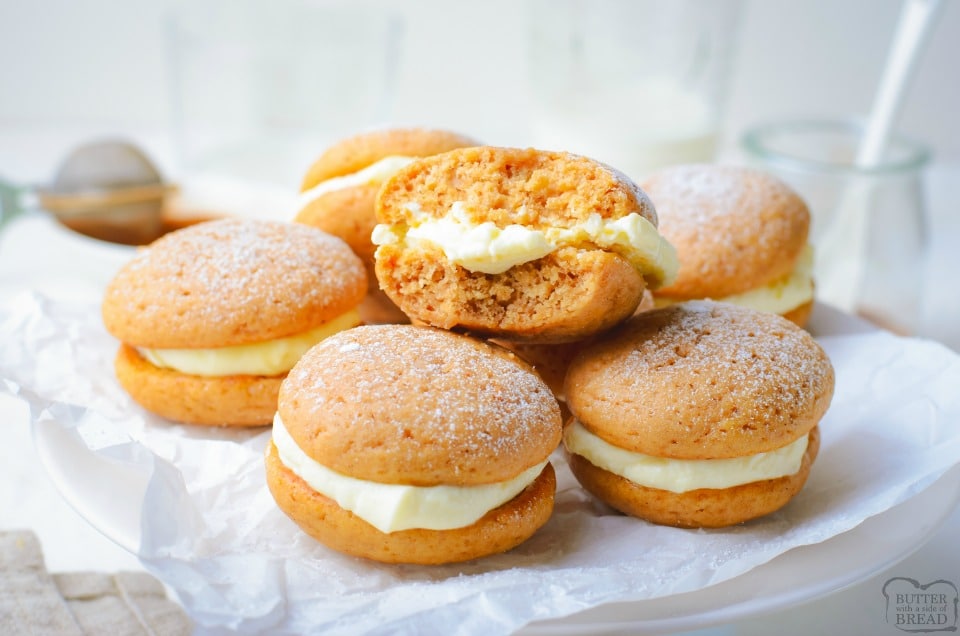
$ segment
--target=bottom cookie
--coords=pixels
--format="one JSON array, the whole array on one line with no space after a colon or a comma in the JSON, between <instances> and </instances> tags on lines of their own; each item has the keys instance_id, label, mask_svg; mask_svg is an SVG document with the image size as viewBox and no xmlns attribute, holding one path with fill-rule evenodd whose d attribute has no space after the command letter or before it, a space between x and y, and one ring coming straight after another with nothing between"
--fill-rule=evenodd
<instances>
[{"instance_id":1,"label":"bottom cookie","mask_svg":"<svg viewBox=\"0 0 960 636\"><path fill-rule=\"evenodd\" d=\"M265 461L268 487L281 510L314 539L340 552L387 563L434 564L460 562L507 551L525 541L548 520L552 512L556 482L554 469L549 463L534 482L513 499L493 510L470 526L448 530L414 529L383 533L327 497L317 492L280 462L275 445L271 442L268 448Z\"/></svg>"},{"instance_id":2,"label":"bottom cookie","mask_svg":"<svg viewBox=\"0 0 960 636\"><path fill-rule=\"evenodd\" d=\"M784 506L801 490L806 481L819 448L819 429L814 427L809 434L809 442L798 473L779 478L744 484L724 489L701 489L680 493L641 486L620 476L597 467L579 455L568 454L570 469L583 487L604 502L623 513L663 525L688 528L715 528L733 525L769 514Z\"/></svg>"}]
</instances>

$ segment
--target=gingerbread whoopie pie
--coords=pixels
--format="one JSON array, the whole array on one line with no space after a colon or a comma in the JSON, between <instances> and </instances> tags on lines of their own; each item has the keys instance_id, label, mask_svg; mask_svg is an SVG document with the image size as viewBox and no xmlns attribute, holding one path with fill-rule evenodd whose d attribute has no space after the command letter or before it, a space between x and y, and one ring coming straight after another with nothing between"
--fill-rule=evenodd
<instances>
[{"instance_id":1,"label":"gingerbread whoopie pie","mask_svg":"<svg viewBox=\"0 0 960 636\"><path fill-rule=\"evenodd\" d=\"M572 472L587 490L619 511L660 524L682 527L721 527L739 523L773 512L788 503L804 486L819 448L819 423L831 402L835 373L824 351L809 334L781 316L723 303L692 301L638 314L585 348L571 363L565 382L567 404L574 416L564 428L564 442Z\"/></svg>"},{"instance_id":2,"label":"gingerbread whoopie pie","mask_svg":"<svg viewBox=\"0 0 960 636\"><path fill-rule=\"evenodd\" d=\"M689 164L665 168L649 176L641 185L657 206L660 232L676 249L681 266L673 283L653 291L658 306L695 299L709 299L741 305L782 315L801 326L809 319L814 300L813 251L808 242L810 215L807 205L797 193L776 177L758 170L739 166L707 164Z\"/></svg>"},{"instance_id":3,"label":"gingerbread whoopie pie","mask_svg":"<svg viewBox=\"0 0 960 636\"><path fill-rule=\"evenodd\" d=\"M464 561L509 550L529 538L551 515L556 484L549 456L560 445L561 427L560 412L551 392L532 370L508 351L464 335L423 326L405 325L360 326L327 338L306 354L284 380L266 460L267 484L280 509L313 538L340 552L383 562L433 564Z\"/></svg>"},{"instance_id":4,"label":"gingerbread whoopie pie","mask_svg":"<svg viewBox=\"0 0 960 636\"><path fill-rule=\"evenodd\" d=\"M475 147L455 150L417 161L401 169L383 186L377 198L378 224L373 233L377 277L384 292L414 320L442 328L463 330L505 340L547 343L579 340L614 325L634 312L647 286L656 287L670 281L676 268L675 252L657 232L657 215L648 197L622 173L592 160L572 154L515 148Z\"/></svg>"},{"instance_id":5,"label":"gingerbread whoopie pie","mask_svg":"<svg viewBox=\"0 0 960 636\"><path fill-rule=\"evenodd\" d=\"M280 382L303 353L328 335L359 324L358 306L366 291L366 277L362 262L342 240L311 227L291 223L230 219L201 223L165 235L141 251L119 271L107 287L101 310L106 329L122 342L114 365L120 385L144 408L169 419L190 424L233 426L268 425L273 419Z\"/></svg>"},{"instance_id":6,"label":"gingerbread whoopie pie","mask_svg":"<svg viewBox=\"0 0 960 636\"><path fill-rule=\"evenodd\" d=\"M302 182L298 213L294 220L316 227L343 239L364 262L368 272L368 295L360 305L362 320L368 324L409 322L408 318L380 291L374 272L374 246L369 239L376 222L374 209L375 197L382 183L400 168L412 162L415 158L429 156L462 147L477 145L474 140L451 131L423 128L392 128L361 133L344 139L325 150L309 169Z\"/></svg>"}]
</instances>

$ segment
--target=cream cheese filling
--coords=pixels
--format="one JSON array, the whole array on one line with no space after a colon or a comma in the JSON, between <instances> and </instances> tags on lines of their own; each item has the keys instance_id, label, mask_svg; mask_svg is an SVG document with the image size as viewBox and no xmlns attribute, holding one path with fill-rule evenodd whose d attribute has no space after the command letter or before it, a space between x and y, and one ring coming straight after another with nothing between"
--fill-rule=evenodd
<instances>
[{"instance_id":1,"label":"cream cheese filling","mask_svg":"<svg viewBox=\"0 0 960 636\"><path fill-rule=\"evenodd\" d=\"M277 376L288 372L311 347L333 334L359 325L361 321L358 310L354 309L309 331L291 336L262 342L206 349L167 349L137 348L139 354L156 367L172 369L184 374L215 377L237 375Z\"/></svg>"},{"instance_id":2,"label":"cream cheese filling","mask_svg":"<svg viewBox=\"0 0 960 636\"><path fill-rule=\"evenodd\" d=\"M298 204L301 209L325 194L334 191L374 183L379 183L385 181L400 169L413 162L417 158L396 155L385 157L373 163L354 173L332 178L322 181L310 189L305 191L299 195Z\"/></svg>"},{"instance_id":3,"label":"cream cheese filling","mask_svg":"<svg viewBox=\"0 0 960 636\"><path fill-rule=\"evenodd\" d=\"M435 530L448 530L470 526L490 511L511 500L537 479L547 464L546 460L524 471L514 478L503 482L472 486L449 486L443 485L424 487L373 482L343 475L327 468L306 455L287 431L278 413L274 418L273 439L281 463L302 479L315 491L335 501L340 507L353 513L383 533L417 528Z\"/></svg>"},{"instance_id":4,"label":"cream cheese filling","mask_svg":"<svg viewBox=\"0 0 960 636\"><path fill-rule=\"evenodd\" d=\"M766 285L734 295L713 299L719 302L731 303L764 312L784 314L809 302L814 298L813 265L813 247L806 245L791 272ZM655 297L655 304L659 308L684 301L665 297Z\"/></svg>"},{"instance_id":5,"label":"cream cheese filling","mask_svg":"<svg viewBox=\"0 0 960 636\"><path fill-rule=\"evenodd\" d=\"M531 228L521 224L511 224L500 228L492 222L478 223L470 219L462 202L455 202L446 216L435 218L423 213L414 202L405 206L412 214L412 221L407 225L376 225L371 239L375 245L404 244L415 246L424 242L439 246L449 260L471 271L492 274L502 273L514 266L540 258L561 247L575 247L613 251L627 259L653 289L668 283L676 276L678 264L674 248L658 232L656 227L640 214L634 213L615 220L604 219L595 213L582 222L566 227ZM526 211L521 208L516 216L523 219Z\"/></svg>"},{"instance_id":6,"label":"cream cheese filling","mask_svg":"<svg viewBox=\"0 0 960 636\"><path fill-rule=\"evenodd\" d=\"M569 452L583 457L599 468L611 472L642 486L679 493L700 489L719 489L796 474L800 469L809 438L806 434L794 442L775 450L739 458L693 460L662 458L626 450L612 445L590 432L575 419L564 428L563 441L565 447Z\"/></svg>"}]
</instances>

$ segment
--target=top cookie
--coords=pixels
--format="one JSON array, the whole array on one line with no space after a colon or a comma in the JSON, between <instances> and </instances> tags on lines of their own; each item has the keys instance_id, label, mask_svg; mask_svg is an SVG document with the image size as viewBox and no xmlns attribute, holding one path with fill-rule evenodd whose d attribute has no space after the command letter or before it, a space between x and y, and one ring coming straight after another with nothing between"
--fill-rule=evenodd
<instances>
[{"instance_id":1,"label":"top cookie","mask_svg":"<svg viewBox=\"0 0 960 636\"><path fill-rule=\"evenodd\" d=\"M328 337L302 357L281 386L278 412L291 437L309 457L330 469L359 479L419 486L488 484L506 480L546 459L559 443L561 431L559 408L551 392L530 367L508 351L462 335L431 328L406 325L362 326Z\"/></svg>"},{"instance_id":2,"label":"top cookie","mask_svg":"<svg viewBox=\"0 0 960 636\"><path fill-rule=\"evenodd\" d=\"M675 282L656 291L656 295L679 299L722 298L763 286L791 272L806 245L810 222L810 214L804 201L784 183L768 174L744 167L702 164L669 167L653 174L641 184L656 205L660 220L659 231L677 250L680 267Z\"/></svg>"},{"instance_id":3,"label":"top cookie","mask_svg":"<svg viewBox=\"0 0 960 636\"><path fill-rule=\"evenodd\" d=\"M648 455L680 459L709 459L747 456L780 448L809 432L827 411L833 392L834 371L825 353L809 334L780 316L722 303L693 301L638 314L586 348L572 361L565 380L566 403L585 428L615 446Z\"/></svg>"},{"instance_id":4,"label":"top cookie","mask_svg":"<svg viewBox=\"0 0 960 636\"><path fill-rule=\"evenodd\" d=\"M477 145L476 141L451 131L422 128L398 128L371 131L346 138L327 149L308 170L302 181L301 190L306 191L325 180L354 173L388 156L414 157L425 157L462 147Z\"/></svg>"},{"instance_id":5,"label":"top cookie","mask_svg":"<svg viewBox=\"0 0 960 636\"><path fill-rule=\"evenodd\" d=\"M636 212L656 226L657 214L648 196L630 179L614 169L587 158L566 153L514 148L470 147L424 159L402 169L382 188L378 198L378 220L384 224L410 223L414 213L409 204L415 204L420 212L436 219L448 214L453 204L459 202L472 218L479 221L489 221L500 227L520 222L532 228L567 227L586 220L593 213L604 219L617 219Z\"/></svg>"},{"instance_id":6,"label":"top cookie","mask_svg":"<svg viewBox=\"0 0 960 636\"><path fill-rule=\"evenodd\" d=\"M157 348L213 348L264 341L305 332L356 307L365 294L366 280L362 263L342 240L305 225L238 219L205 222L167 234L139 252L110 282L101 308L107 330L121 341L134 346Z\"/></svg>"}]
</instances>

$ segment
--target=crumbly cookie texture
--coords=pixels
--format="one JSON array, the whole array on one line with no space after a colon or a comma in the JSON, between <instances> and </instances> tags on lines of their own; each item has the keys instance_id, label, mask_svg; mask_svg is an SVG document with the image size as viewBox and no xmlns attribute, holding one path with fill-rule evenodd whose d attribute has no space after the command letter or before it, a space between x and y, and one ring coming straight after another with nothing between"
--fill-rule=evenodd
<instances>
[{"instance_id":1,"label":"crumbly cookie texture","mask_svg":"<svg viewBox=\"0 0 960 636\"><path fill-rule=\"evenodd\" d=\"M374 202L381 183L369 183L326 193L303 208L294 220L320 229L344 240L354 252L363 261L367 277L367 294L361 302L359 309L362 321L367 324L407 323L410 319L380 290L374 267L374 246L370 239L371 233L376 223L374 212Z\"/></svg>"},{"instance_id":2,"label":"crumbly cookie texture","mask_svg":"<svg viewBox=\"0 0 960 636\"><path fill-rule=\"evenodd\" d=\"M619 322L634 312L646 286L644 275L619 254L592 246L563 246L543 257L513 266L499 274L471 271L449 261L441 249L431 245L381 244L376 253L376 273L383 291L413 319L440 327L464 329L513 341L562 342L580 339ZM573 227L594 216L600 220L620 219L636 213L655 226L658 216L646 195L624 175L592 160L572 155L526 149L475 147L451 151L412 163L383 185L377 200L377 220L386 226L404 228L428 218L443 219L456 205L466 222L490 223L501 229L514 224L533 230Z\"/></svg>"},{"instance_id":3,"label":"crumbly cookie texture","mask_svg":"<svg viewBox=\"0 0 960 636\"><path fill-rule=\"evenodd\" d=\"M722 298L760 287L791 272L807 242L810 223L810 213L803 199L783 182L764 172L744 167L709 164L689 164L666 168L649 176L641 185L655 203L658 211L660 232L677 250L680 269L675 282L655 291L656 295L680 299Z\"/></svg>"},{"instance_id":4,"label":"crumbly cookie texture","mask_svg":"<svg viewBox=\"0 0 960 636\"><path fill-rule=\"evenodd\" d=\"M536 261L515 266L500 275L471 272L447 261L439 250L405 250L392 244L380 247L377 269L384 291L400 305L407 314L424 323L448 329L460 329L514 341L557 343L575 341L613 326L633 313L645 287L642 277L622 257L598 250L586 252L565 247Z\"/></svg>"},{"instance_id":5,"label":"crumbly cookie texture","mask_svg":"<svg viewBox=\"0 0 960 636\"><path fill-rule=\"evenodd\" d=\"M520 208L524 207L523 223L531 228L566 227L585 220L593 212L605 219L617 219L636 212L656 226L657 214L652 203L643 190L620 172L584 157L564 153L512 148L474 147L449 152L407 166L385 184L378 197L378 218L381 223L407 223L413 218L408 203L416 202L421 212L438 218L446 214L456 202L462 203L465 210L479 221L490 221L501 227L517 221Z\"/></svg>"},{"instance_id":6,"label":"crumbly cookie texture","mask_svg":"<svg viewBox=\"0 0 960 636\"><path fill-rule=\"evenodd\" d=\"M101 310L107 331L129 345L154 348L212 348L266 341L305 332L356 307L366 292L366 277L362 263L342 240L308 226L289 223L232 219L200 223L166 235L142 250L120 270L107 287Z\"/></svg>"}]
</instances>

